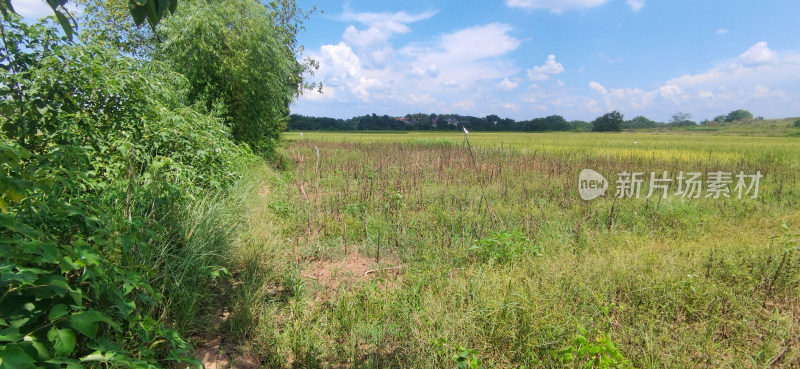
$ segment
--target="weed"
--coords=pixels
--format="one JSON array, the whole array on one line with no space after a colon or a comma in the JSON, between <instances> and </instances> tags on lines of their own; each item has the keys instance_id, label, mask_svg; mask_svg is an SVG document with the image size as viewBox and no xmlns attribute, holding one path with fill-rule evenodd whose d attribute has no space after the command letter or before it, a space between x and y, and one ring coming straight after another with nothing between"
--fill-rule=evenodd
<instances>
[{"instance_id":1,"label":"weed","mask_svg":"<svg viewBox=\"0 0 800 369\"><path fill-rule=\"evenodd\" d=\"M587 330L579 324L578 327L579 333L575 335L572 343L558 352L560 362L565 365L569 365L574 363L584 368L599 368L603 369L616 368L632 368L629 362L620 352L616 344L609 337L607 333L603 332L597 334L593 340L589 340Z\"/></svg>"},{"instance_id":2,"label":"weed","mask_svg":"<svg viewBox=\"0 0 800 369\"><path fill-rule=\"evenodd\" d=\"M470 249L481 258L488 261L495 261L499 263L506 263L514 260L524 253L528 252L536 256L541 255L541 248L531 244L531 241L523 233L516 231L501 231L492 233L489 236L477 239Z\"/></svg>"}]
</instances>

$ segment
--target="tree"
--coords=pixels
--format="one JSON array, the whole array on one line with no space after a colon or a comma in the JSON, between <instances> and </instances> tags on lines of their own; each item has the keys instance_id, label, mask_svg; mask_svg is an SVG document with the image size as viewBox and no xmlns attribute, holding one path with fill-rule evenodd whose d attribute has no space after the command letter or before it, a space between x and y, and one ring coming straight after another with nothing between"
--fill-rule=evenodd
<instances>
[{"instance_id":1,"label":"tree","mask_svg":"<svg viewBox=\"0 0 800 369\"><path fill-rule=\"evenodd\" d=\"M753 114L750 112L746 110L742 109L738 109L731 112L725 117L725 122L730 122L744 120L748 120L753 119Z\"/></svg>"},{"instance_id":2,"label":"tree","mask_svg":"<svg viewBox=\"0 0 800 369\"><path fill-rule=\"evenodd\" d=\"M303 86L302 76L311 66L297 62L296 53L298 49L296 42L287 40L294 39L297 28L296 24L288 29L277 25L290 21L283 19L284 14L275 14L270 8L252 0L188 1L181 15L167 18L163 23L164 42L158 46L155 58L166 61L189 80L191 101L206 107L210 111L219 110L230 128L234 139L248 144L256 152L266 156L271 153L288 120L289 104L300 92ZM296 11L289 9L288 15Z\"/></svg>"},{"instance_id":3,"label":"tree","mask_svg":"<svg viewBox=\"0 0 800 369\"><path fill-rule=\"evenodd\" d=\"M634 129L651 128L657 127L658 123L647 118L643 116L637 116L631 120L624 122L623 127L624 128Z\"/></svg>"},{"instance_id":4,"label":"tree","mask_svg":"<svg viewBox=\"0 0 800 369\"><path fill-rule=\"evenodd\" d=\"M592 123L592 131L597 132L617 131L621 131L621 127L623 122L623 115L617 111L613 111L595 119Z\"/></svg>"},{"instance_id":5,"label":"tree","mask_svg":"<svg viewBox=\"0 0 800 369\"><path fill-rule=\"evenodd\" d=\"M695 122L690 120L692 114L688 113L680 112L672 115L671 120L668 124L669 126L680 127L691 126L695 126L698 124Z\"/></svg>"},{"instance_id":6,"label":"tree","mask_svg":"<svg viewBox=\"0 0 800 369\"><path fill-rule=\"evenodd\" d=\"M793 127L797 127L800 128L800 118L799 118L795 120L793 125L795 126Z\"/></svg>"},{"instance_id":7,"label":"tree","mask_svg":"<svg viewBox=\"0 0 800 369\"><path fill-rule=\"evenodd\" d=\"M137 26L143 24L145 20L150 24L151 28L155 27L167 13L174 13L177 8L178 0L132 0L127 2L127 6L131 17ZM76 27L76 22L72 17L66 7L68 0L46 0L46 2L52 9L56 18L66 35L71 39ZM0 0L0 12L7 22L12 14L16 14L10 0Z\"/></svg>"},{"instance_id":8,"label":"tree","mask_svg":"<svg viewBox=\"0 0 800 369\"><path fill-rule=\"evenodd\" d=\"M671 118L670 124L679 124L683 122L688 121L691 119L691 113L679 112L672 115Z\"/></svg>"},{"instance_id":9,"label":"tree","mask_svg":"<svg viewBox=\"0 0 800 369\"><path fill-rule=\"evenodd\" d=\"M81 39L86 43L98 43L118 50L123 53L149 59L153 52L158 41L154 27L143 27L136 24L130 15L128 7L128 0L75 0L76 4L83 8L80 17Z\"/></svg>"},{"instance_id":10,"label":"tree","mask_svg":"<svg viewBox=\"0 0 800 369\"><path fill-rule=\"evenodd\" d=\"M569 123L571 130L575 131L582 132L590 131L592 127L592 124L588 122L580 120L576 120L569 122Z\"/></svg>"}]
</instances>

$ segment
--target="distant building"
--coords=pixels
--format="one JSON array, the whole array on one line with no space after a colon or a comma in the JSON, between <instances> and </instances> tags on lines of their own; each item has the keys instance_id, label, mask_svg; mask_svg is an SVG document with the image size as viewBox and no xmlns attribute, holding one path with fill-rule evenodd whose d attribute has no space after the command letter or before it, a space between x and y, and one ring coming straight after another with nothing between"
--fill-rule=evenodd
<instances>
[{"instance_id":1,"label":"distant building","mask_svg":"<svg viewBox=\"0 0 800 369\"><path fill-rule=\"evenodd\" d=\"M416 125L419 123L407 117L395 117L394 119L398 121L402 121L405 125Z\"/></svg>"}]
</instances>

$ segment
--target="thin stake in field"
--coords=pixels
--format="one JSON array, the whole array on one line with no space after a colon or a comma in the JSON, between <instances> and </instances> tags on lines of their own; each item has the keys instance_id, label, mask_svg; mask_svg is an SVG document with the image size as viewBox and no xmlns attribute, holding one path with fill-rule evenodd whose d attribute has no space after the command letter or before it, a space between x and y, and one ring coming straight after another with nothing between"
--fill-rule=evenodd
<instances>
[{"instance_id":1,"label":"thin stake in field","mask_svg":"<svg viewBox=\"0 0 800 369\"><path fill-rule=\"evenodd\" d=\"M485 193L485 189L483 177L479 167L478 167L475 155L473 151L469 142L468 137L469 132L466 128L462 126L463 131L466 144L475 170L479 181L479 185L481 189L481 198L478 205L479 209L482 203L486 205L487 212L489 207L488 201L486 201Z\"/></svg>"}]
</instances>

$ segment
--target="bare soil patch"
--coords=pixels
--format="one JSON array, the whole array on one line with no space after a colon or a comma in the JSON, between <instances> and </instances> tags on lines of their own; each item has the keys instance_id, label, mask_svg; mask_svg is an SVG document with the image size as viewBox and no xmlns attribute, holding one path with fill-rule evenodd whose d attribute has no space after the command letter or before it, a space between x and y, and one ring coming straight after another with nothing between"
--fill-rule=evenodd
<instances>
[{"instance_id":1,"label":"bare soil patch","mask_svg":"<svg viewBox=\"0 0 800 369\"><path fill-rule=\"evenodd\" d=\"M362 282L365 282L377 277L382 277L382 287L387 288L393 286L402 271L402 266L397 265L396 259L381 260L380 266L374 258L365 256L357 252L352 252L337 260L315 260L306 265L302 273L303 278L309 279L318 287L315 291L315 300L324 301L335 297L340 288L347 288Z\"/></svg>"}]
</instances>

